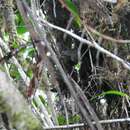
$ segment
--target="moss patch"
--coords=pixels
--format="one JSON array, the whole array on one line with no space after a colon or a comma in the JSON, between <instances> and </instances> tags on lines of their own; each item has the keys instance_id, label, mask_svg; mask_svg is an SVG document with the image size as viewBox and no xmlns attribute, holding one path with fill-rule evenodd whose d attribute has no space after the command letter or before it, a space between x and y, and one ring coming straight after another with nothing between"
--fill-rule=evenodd
<instances>
[{"instance_id":1,"label":"moss patch","mask_svg":"<svg viewBox=\"0 0 130 130\"><path fill-rule=\"evenodd\" d=\"M22 112L20 113L15 113L13 116L13 124L17 129L17 126L19 130L24 130L22 129L27 130L43 130L39 121L32 115L28 113Z\"/></svg>"}]
</instances>

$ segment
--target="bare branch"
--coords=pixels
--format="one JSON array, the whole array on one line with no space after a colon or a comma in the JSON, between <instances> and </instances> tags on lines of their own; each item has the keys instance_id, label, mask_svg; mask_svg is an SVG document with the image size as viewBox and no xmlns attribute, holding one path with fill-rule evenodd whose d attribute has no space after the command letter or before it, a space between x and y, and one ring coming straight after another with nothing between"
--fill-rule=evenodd
<instances>
[{"instance_id":1,"label":"bare branch","mask_svg":"<svg viewBox=\"0 0 130 130\"><path fill-rule=\"evenodd\" d=\"M13 56L12 59L12 63L14 63L18 69L19 72L23 80L27 86L29 85L30 81L29 77L26 75L22 67L16 58ZM5 50L7 51L5 52L10 52L10 50L6 43L0 38L0 44L4 49Z\"/></svg>"},{"instance_id":2,"label":"bare branch","mask_svg":"<svg viewBox=\"0 0 130 130\"><path fill-rule=\"evenodd\" d=\"M3 8L3 12L4 18L6 24L6 28L9 34L10 42L11 43L17 38L17 34L15 22L15 16L14 18L15 14L14 16L13 5L13 0L3 0L3 6L2 4Z\"/></svg>"},{"instance_id":3,"label":"bare branch","mask_svg":"<svg viewBox=\"0 0 130 130\"><path fill-rule=\"evenodd\" d=\"M50 127L44 127L45 130L49 130L58 129L65 129L78 128L87 126L83 123L79 124L74 124L68 125L56 126L52 128ZM116 119L104 120L98 121L102 124L108 124L112 123L125 122L130 122L130 118L124 118L120 119ZM95 122L92 123L95 124Z\"/></svg>"},{"instance_id":4,"label":"bare branch","mask_svg":"<svg viewBox=\"0 0 130 130\"><path fill-rule=\"evenodd\" d=\"M125 40L119 39L115 39L109 36L102 34L96 30L89 26L86 26L84 23L85 28L86 28L90 31L96 35L97 35L103 38L104 39L111 41L114 43L130 43L130 40Z\"/></svg>"},{"instance_id":5,"label":"bare branch","mask_svg":"<svg viewBox=\"0 0 130 130\"><path fill-rule=\"evenodd\" d=\"M68 34L69 35L78 40L84 44L88 44L87 45L95 48L101 52L112 58L116 60L122 64L123 64L124 67L130 70L130 64L129 66L130 63L126 61L112 53L102 47L97 43L94 41L92 41L92 42L81 37L67 30L52 24L47 21L46 21L42 19L40 20L42 21L44 26L49 26L50 27L58 30Z\"/></svg>"}]
</instances>

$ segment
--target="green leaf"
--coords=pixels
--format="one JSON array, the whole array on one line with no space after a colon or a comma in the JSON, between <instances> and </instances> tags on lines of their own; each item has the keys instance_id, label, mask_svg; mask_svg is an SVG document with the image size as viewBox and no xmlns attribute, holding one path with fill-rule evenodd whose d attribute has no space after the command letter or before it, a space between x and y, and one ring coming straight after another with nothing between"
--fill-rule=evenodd
<instances>
[{"instance_id":1,"label":"green leaf","mask_svg":"<svg viewBox=\"0 0 130 130\"><path fill-rule=\"evenodd\" d=\"M17 27L17 30L18 34L22 34L27 32L27 31L26 27L23 26L19 27L21 26Z\"/></svg>"},{"instance_id":2,"label":"green leaf","mask_svg":"<svg viewBox=\"0 0 130 130\"><path fill-rule=\"evenodd\" d=\"M27 47L28 54L31 58L32 57L35 55L36 49L32 47L28 48Z\"/></svg>"},{"instance_id":3,"label":"green leaf","mask_svg":"<svg viewBox=\"0 0 130 130\"><path fill-rule=\"evenodd\" d=\"M38 107L37 102L36 103L35 99L33 99L32 102L35 107Z\"/></svg>"},{"instance_id":4,"label":"green leaf","mask_svg":"<svg viewBox=\"0 0 130 130\"><path fill-rule=\"evenodd\" d=\"M71 124L76 123L80 121L80 116L78 115L74 115L70 117L69 120L70 125Z\"/></svg>"},{"instance_id":5,"label":"green leaf","mask_svg":"<svg viewBox=\"0 0 130 130\"><path fill-rule=\"evenodd\" d=\"M128 97L130 100L130 96L123 92L122 92L115 90L109 90L111 91L107 91L102 93L98 95L97 95L90 100L92 100L100 96L111 95L115 95L123 97Z\"/></svg>"},{"instance_id":6,"label":"green leaf","mask_svg":"<svg viewBox=\"0 0 130 130\"><path fill-rule=\"evenodd\" d=\"M12 47L16 49L16 48L20 48L19 47L18 43L14 41L12 45Z\"/></svg>"},{"instance_id":7,"label":"green leaf","mask_svg":"<svg viewBox=\"0 0 130 130\"><path fill-rule=\"evenodd\" d=\"M74 66L77 71L79 71L81 65L82 64L78 63Z\"/></svg>"},{"instance_id":8,"label":"green leaf","mask_svg":"<svg viewBox=\"0 0 130 130\"><path fill-rule=\"evenodd\" d=\"M57 119L58 118L59 125L65 125L66 124L66 120L64 116L62 115L58 115Z\"/></svg>"},{"instance_id":9,"label":"green leaf","mask_svg":"<svg viewBox=\"0 0 130 130\"><path fill-rule=\"evenodd\" d=\"M16 80L20 80L21 77L18 71L18 70L14 64L12 64L10 68L10 73L11 77L15 79Z\"/></svg>"},{"instance_id":10,"label":"green leaf","mask_svg":"<svg viewBox=\"0 0 130 130\"><path fill-rule=\"evenodd\" d=\"M19 53L23 53L22 54L26 51L26 47L22 47L24 48L20 48Z\"/></svg>"},{"instance_id":11,"label":"green leaf","mask_svg":"<svg viewBox=\"0 0 130 130\"><path fill-rule=\"evenodd\" d=\"M81 21L79 15L78 10L74 3L70 0L65 0L65 2L69 10L73 15L74 16L76 21L79 26L81 26Z\"/></svg>"},{"instance_id":12,"label":"green leaf","mask_svg":"<svg viewBox=\"0 0 130 130\"><path fill-rule=\"evenodd\" d=\"M74 3L70 0L65 0L65 2L70 11L76 16L78 15L78 11L77 8Z\"/></svg>"},{"instance_id":13,"label":"green leaf","mask_svg":"<svg viewBox=\"0 0 130 130\"><path fill-rule=\"evenodd\" d=\"M103 92L101 95L101 96L106 95L112 95L123 96L124 97L125 96L130 98L127 94L119 91L114 90L110 90L110 91Z\"/></svg>"},{"instance_id":14,"label":"green leaf","mask_svg":"<svg viewBox=\"0 0 130 130\"><path fill-rule=\"evenodd\" d=\"M31 79L33 76L33 72L31 68L28 68L27 73L27 77L28 75Z\"/></svg>"},{"instance_id":15,"label":"green leaf","mask_svg":"<svg viewBox=\"0 0 130 130\"><path fill-rule=\"evenodd\" d=\"M24 23L22 18L19 12L17 12L15 18L15 19L17 26L17 33L19 34L23 34L27 32L27 30Z\"/></svg>"},{"instance_id":16,"label":"green leaf","mask_svg":"<svg viewBox=\"0 0 130 130\"><path fill-rule=\"evenodd\" d=\"M43 96L41 95L39 95L39 97L41 101L45 106L46 102Z\"/></svg>"}]
</instances>

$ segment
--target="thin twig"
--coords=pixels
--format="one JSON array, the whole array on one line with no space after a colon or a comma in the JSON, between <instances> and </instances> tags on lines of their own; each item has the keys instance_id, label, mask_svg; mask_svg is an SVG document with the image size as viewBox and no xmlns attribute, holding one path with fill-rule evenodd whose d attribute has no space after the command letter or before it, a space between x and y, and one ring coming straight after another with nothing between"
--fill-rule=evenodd
<instances>
[{"instance_id":1,"label":"thin twig","mask_svg":"<svg viewBox=\"0 0 130 130\"><path fill-rule=\"evenodd\" d=\"M4 66L7 74L10 79L11 79L10 72L9 74L9 69L6 63L4 61ZM2 57L4 57L2 49L0 47L0 57L4 58Z\"/></svg>"},{"instance_id":2,"label":"thin twig","mask_svg":"<svg viewBox=\"0 0 130 130\"><path fill-rule=\"evenodd\" d=\"M58 30L68 34L69 35L83 43L95 48L101 52L114 59L123 64L124 67L130 70L130 63L126 61L125 61L121 58L110 52L102 47L97 43L94 41L92 42L81 37L65 29L58 26L52 24L47 21L46 21L42 19L41 18L41 22L42 20L44 27L45 25Z\"/></svg>"},{"instance_id":3,"label":"thin twig","mask_svg":"<svg viewBox=\"0 0 130 130\"><path fill-rule=\"evenodd\" d=\"M39 51L39 55L41 56L43 61L44 61L44 53L45 53L44 49L45 45L49 45L47 47L50 52L51 52L53 57L52 58L52 59L57 66L64 80L70 91L77 103L81 111L84 116L84 117L92 130L95 130L93 124L92 125L91 120L87 112L83 107L80 101L76 95L73 89L72 90L72 85L64 71L55 53L50 46L48 40L47 41L45 31L43 34L43 31L39 26L40 21L37 21L35 17L32 13L27 3L25 2L27 1L21 0L23 1L17 0L17 5L18 7L20 12L23 16L24 21L29 31L32 38L32 39L37 40L41 39L41 34L44 41L38 42L38 44L36 44L37 47ZM29 19L30 19L30 16L32 20L33 18L33 23L35 23L35 25L36 31L35 31L33 26L32 25L32 24ZM99 130L102 130L102 127L100 127Z\"/></svg>"},{"instance_id":4,"label":"thin twig","mask_svg":"<svg viewBox=\"0 0 130 130\"><path fill-rule=\"evenodd\" d=\"M130 43L130 40L128 40L116 39L109 36L103 34L99 32L93 28L84 24L84 25L88 30L97 35L103 38L104 39L108 40L114 43Z\"/></svg>"},{"instance_id":5,"label":"thin twig","mask_svg":"<svg viewBox=\"0 0 130 130\"><path fill-rule=\"evenodd\" d=\"M57 15L56 14L56 4L55 0L53 0L53 12L55 19Z\"/></svg>"},{"instance_id":6,"label":"thin twig","mask_svg":"<svg viewBox=\"0 0 130 130\"><path fill-rule=\"evenodd\" d=\"M27 87L29 85L30 81L29 77L27 76L22 67L16 58L14 56L10 59L12 59L12 61L18 69L18 71L20 74L22 78L26 85ZM6 43L0 38L0 45L8 52L10 52L10 50Z\"/></svg>"},{"instance_id":7,"label":"thin twig","mask_svg":"<svg viewBox=\"0 0 130 130\"><path fill-rule=\"evenodd\" d=\"M83 101L84 105L87 109L91 116L95 122L98 128L100 128L99 120L95 112L91 106L91 103L90 105L89 101L80 87L70 76L71 81L74 83L74 86L76 90L78 95L81 99Z\"/></svg>"},{"instance_id":8,"label":"thin twig","mask_svg":"<svg viewBox=\"0 0 130 130\"><path fill-rule=\"evenodd\" d=\"M86 124L82 123L78 124L74 124L68 125L56 126L52 128L53 127L44 127L44 130L48 130L59 129L64 129L77 128L86 126ZM104 120L99 121L99 123L104 124L116 123L121 122L130 122L130 118L124 118L120 119L116 119ZM95 124L95 122L92 123Z\"/></svg>"},{"instance_id":9,"label":"thin twig","mask_svg":"<svg viewBox=\"0 0 130 130\"><path fill-rule=\"evenodd\" d=\"M81 57L81 51L83 44L84 43L80 42L80 46L79 44L77 55L78 55L78 63L80 63L82 59L83 53ZM83 29L81 36L83 39L85 32L85 30Z\"/></svg>"},{"instance_id":10,"label":"thin twig","mask_svg":"<svg viewBox=\"0 0 130 130\"><path fill-rule=\"evenodd\" d=\"M46 0L44 0L40 6L41 9L45 4Z\"/></svg>"},{"instance_id":11,"label":"thin twig","mask_svg":"<svg viewBox=\"0 0 130 130\"><path fill-rule=\"evenodd\" d=\"M70 28L72 23L74 19L73 15L72 17L71 15L70 17L67 24L66 29L66 30L70 30L68 29ZM63 39L66 40L67 36L66 32L63 36Z\"/></svg>"},{"instance_id":12,"label":"thin twig","mask_svg":"<svg viewBox=\"0 0 130 130\"><path fill-rule=\"evenodd\" d=\"M37 103L37 109L39 109L39 112L43 114L47 124L48 124L48 126L54 127L54 123L52 121L46 108L42 102L39 97L39 95L35 95L34 98L34 99Z\"/></svg>"},{"instance_id":13,"label":"thin twig","mask_svg":"<svg viewBox=\"0 0 130 130\"><path fill-rule=\"evenodd\" d=\"M54 51L53 51L46 38L44 40L47 45L48 50L51 52L52 56L53 57L51 57L54 62L57 66L57 67L59 70L63 79L64 79L64 81L68 87L70 91L70 92L77 103L77 104L80 109L80 110L82 113L85 119L89 125L92 130L95 130L93 125L92 124L92 123L88 114L88 113L82 105L78 97L77 98L77 94L75 92L75 90L74 90L72 85L66 74L63 69ZM102 126L101 128L98 130L102 130Z\"/></svg>"}]
</instances>

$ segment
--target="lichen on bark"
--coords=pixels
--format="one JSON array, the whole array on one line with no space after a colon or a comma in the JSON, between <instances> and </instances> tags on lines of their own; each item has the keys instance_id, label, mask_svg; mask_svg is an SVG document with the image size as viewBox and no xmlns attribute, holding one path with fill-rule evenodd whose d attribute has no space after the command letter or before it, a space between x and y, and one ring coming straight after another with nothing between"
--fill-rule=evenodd
<instances>
[{"instance_id":1,"label":"lichen on bark","mask_svg":"<svg viewBox=\"0 0 130 130\"><path fill-rule=\"evenodd\" d=\"M24 98L13 84L9 79L4 72L0 72L0 112L6 112L9 118L9 121L12 123L13 127L19 130L43 130L40 122L34 115L31 111L31 110Z\"/></svg>"}]
</instances>

